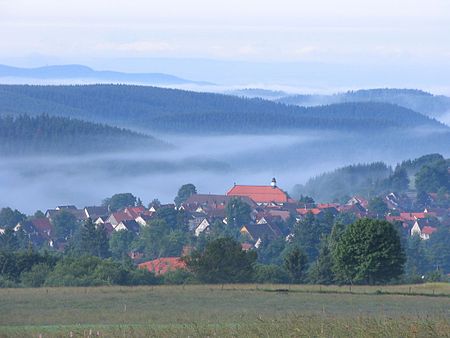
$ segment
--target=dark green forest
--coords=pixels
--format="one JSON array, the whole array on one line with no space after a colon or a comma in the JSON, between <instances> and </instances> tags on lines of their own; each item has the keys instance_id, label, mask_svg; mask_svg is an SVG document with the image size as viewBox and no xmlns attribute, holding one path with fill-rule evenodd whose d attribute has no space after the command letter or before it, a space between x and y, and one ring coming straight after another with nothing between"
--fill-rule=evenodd
<instances>
[{"instance_id":1,"label":"dark green forest","mask_svg":"<svg viewBox=\"0 0 450 338\"><path fill-rule=\"evenodd\" d=\"M421 114L402 107L385 103L366 102L362 103L344 103L310 108L291 106L259 99L249 99L218 94L202 93L162 88L124 85L47 86L12 85L0 85L0 114L18 115L23 114L36 115L45 113L50 115L75 117L92 121L110 123L156 131L218 133L262 132L292 129L312 129L374 132L396 127L403 128L423 126L446 128L442 124Z\"/></svg>"},{"instance_id":2,"label":"dark green forest","mask_svg":"<svg viewBox=\"0 0 450 338\"><path fill-rule=\"evenodd\" d=\"M121 150L142 145L163 146L163 143L149 136L133 132L125 129L73 119L61 117L53 117L46 115L41 115L33 117L23 115L15 117L8 116L4 117L0 117L0 153L4 155L12 155L33 154L38 152L44 152L50 155L54 153L74 154L90 152L112 151Z\"/></svg>"}]
</instances>

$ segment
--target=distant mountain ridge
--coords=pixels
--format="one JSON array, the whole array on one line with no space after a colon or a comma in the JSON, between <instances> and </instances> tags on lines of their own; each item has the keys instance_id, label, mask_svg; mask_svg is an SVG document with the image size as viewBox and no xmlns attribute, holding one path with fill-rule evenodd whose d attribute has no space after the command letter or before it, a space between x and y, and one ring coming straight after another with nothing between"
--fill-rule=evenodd
<instances>
[{"instance_id":1,"label":"distant mountain ridge","mask_svg":"<svg viewBox=\"0 0 450 338\"><path fill-rule=\"evenodd\" d=\"M376 89L367 89L329 95L289 95L275 100L278 102L294 105L305 106L312 106L351 102L381 102L394 104L425 114L435 117L450 112L450 97L442 95L435 95L421 90L413 89L378 88Z\"/></svg>"},{"instance_id":2,"label":"distant mountain ridge","mask_svg":"<svg viewBox=\"0 0 450 338\"><path fill-rule=\"evenodd\" d=\"M391 128L403 128L426 127L439 128L449 132L450 129L438 122L412 110L392 104L368 102L334 104L326 106L312 107L297 107L260 99L251 99L219 94L203 93L144 86L116 85L41 86L17 85L0 85L0 114L22 114L37 115L45 113L50 115L72 117L144 130L162 132L195 133L226 133L231 134L253 132L274 132L286 130L306 129L360 131L370 133Z\"/></svg>"},{"instance_id":3,"label":"distant mountain ridge","mask_svg":"<svg viewBox=\"0 0 450 338\"><path fill-rule=\"evenodd\" d=\"M21 68L4 65L0 65L0 79L5 78L33 79L44 80L76 80L93 81L113 83L133 83L137 84L170 85L192 84L201 85L210 83L198 81L187 80L173 75L161 73L129 73L113 71L99 71L83 65L56 65L33 68Z\"/></svg>"}]
</instances>

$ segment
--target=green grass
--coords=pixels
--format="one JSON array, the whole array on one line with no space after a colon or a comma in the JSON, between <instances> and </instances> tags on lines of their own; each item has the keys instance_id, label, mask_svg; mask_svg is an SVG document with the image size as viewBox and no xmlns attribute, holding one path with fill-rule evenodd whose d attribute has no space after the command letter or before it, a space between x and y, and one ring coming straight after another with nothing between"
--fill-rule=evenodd
<instances>
[{"instance_id":1,"label":"green grass","mask_svg":"<svg viewBox=\"0 0 450 338\"><path fill-rule=\"evenodd\" d=\"M278 337L347 337L351 335L357 337L450 337L450 284L426 284L410 286L368 287L364 286L340 286L234 285L202 285L139 287L57 288L23 289L0 289L0 337L53 337L69 336L71 331L74 337L83 337L98 333L104 337L126 337L159 336L165 337L188 336ZM275 291L288 288L288 291Z\"/></svg>"}]
</instances>

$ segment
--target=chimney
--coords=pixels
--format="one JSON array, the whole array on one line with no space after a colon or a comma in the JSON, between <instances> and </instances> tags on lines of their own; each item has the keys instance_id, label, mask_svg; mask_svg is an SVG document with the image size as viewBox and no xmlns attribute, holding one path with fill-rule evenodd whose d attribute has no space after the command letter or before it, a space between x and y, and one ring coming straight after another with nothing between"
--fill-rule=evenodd
<instances>
[{"instance_id":1,"label":"chimney","mask_svg":"<svg viewBox=\"0 0 450 338\"><path fill-rule=\"evenodd\" d=\"M276 188L277 187L277 183L275 178L273 178L271 182L271 184L272 188Z\"/></svg>"}]
</instances>

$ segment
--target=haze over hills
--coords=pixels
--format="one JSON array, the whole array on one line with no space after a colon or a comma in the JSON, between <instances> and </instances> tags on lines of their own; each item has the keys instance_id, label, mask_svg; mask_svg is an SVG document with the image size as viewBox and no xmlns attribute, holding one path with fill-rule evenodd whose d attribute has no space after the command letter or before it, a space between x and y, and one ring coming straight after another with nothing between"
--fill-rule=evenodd
<instances>
[{"instance_id":1,"label":"haze over hills","mask_svg":"<svg viewBox=\"0 0 450 338\"><path fill-rule=\"evenodd\" d=\"M131 73L112 71L99 71L83 65L56 65L33 68L23 68L4 65L0 65L0 81L4 83L27 84L27 83L40 84L46 84L54 82L58 84L64 83L68 84L73 83L121 83L153 85L182 85L189 84L202 85L211 84L206 82L188 80L173 75L162 73Z\"/></svg>"},{"instance_id":2,"label":"haze over hills","mask_svg":"<svg viewBox=\"0 0 450 338\"><path fill-rule=\"evenodd\" d=\"M274 175L286 190L321 172L328 171L347 164L380 161L390 164L432 152L450 156L450 128L431 118L407 108L382 102L348 102L312 107L301 107L260 99L144 86L106 85L41 86L19 85L0 85L0 116L48 116L76 119L129 129L154 136L174 146L162 149L138 137L136 147L122 148L123 141L135 139L131 133L123 139L120 132L105 136L101 147L86 156L79 156L73 152L62 153L54 150L57 143L64 145L64 129L51 141L43 158L33 160L33 166L28 165L27 158L9 159L0 164L0 183L9 193L4 203L27 210L59 203L92 203L119 191L131 191L147 199L157 197L169 203L179 187L186 182L194 183L201 192L223 193L235 182L246 184L266 184ZM79 132L77 137L83 150L89 139ZM18 150L26 137L21 134L15 141ZM39 198L44 190L46 198ZM88 187L85 182L96 182ZM22 189L15 188L20 181ZM58 182L57 190L53 182Z\"/></svg>"},{"instance_id":3,"label":"haze over hills","mask_svg":"<svg viewBox=\"0 0 450 338\"><path fill-rule=\"evenodd\" d=\"M226 92L229 94L244 97L254 98L258 97L276 102L288 104L308 107L333 104L337 103L360 102L378 102L394 104L416 111L439 120L450 126L450 97L443 95L435 95L421 90L415 89L379 88L350 91L333 94L292 94L282 91L252 88L247 88Z\"/></svg>"},{"instance_id":4,"label":"haze over hills","mask_svg":"<svg viewBox=\"0 0 450 338\"><path fill-rule=\"evenodd\" d=\"M442 95L435 95L421 90L411 89L380 88L378 89L372 89L352 91L330 95L293 95L287 96L277 99L277 102L302 106L313 106L327 104L350 102L382 102L395 104L432 116L438 117L446 113L450 112L450 97Z\"/></svg>"}]
</instances>

